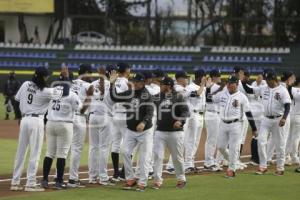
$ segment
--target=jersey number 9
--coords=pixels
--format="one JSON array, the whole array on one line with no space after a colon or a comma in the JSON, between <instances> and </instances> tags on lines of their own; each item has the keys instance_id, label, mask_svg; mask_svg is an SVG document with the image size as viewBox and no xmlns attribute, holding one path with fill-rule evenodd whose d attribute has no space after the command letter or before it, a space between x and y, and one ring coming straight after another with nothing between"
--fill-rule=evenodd
<instances>
[{"instance_id":1,"label":"jersey number 9","mask_svg":"<svg viewBox=\"0 0 300 200\"><path fill-rule=\"evenodd\" d=\"M30 104L32 104L33 98L33 94L29 94L28 97L27 103Z\"/></svg>"}]
</instances>

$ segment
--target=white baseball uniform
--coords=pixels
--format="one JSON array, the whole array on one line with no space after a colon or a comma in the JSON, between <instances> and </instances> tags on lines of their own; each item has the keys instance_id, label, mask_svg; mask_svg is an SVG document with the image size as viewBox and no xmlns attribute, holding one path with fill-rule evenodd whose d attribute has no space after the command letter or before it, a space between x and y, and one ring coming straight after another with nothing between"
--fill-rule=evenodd
<instances>
[{"instance_id":1,"label":"white baseball uniform","mask_svg":"<svg viewBox=\"0 0 300 200\"><path fill-rule=\"evenodd\" d=\"M122 103L115 103L114 106L113 111L114 109L113 118L113 122L114 128L112 131L112 145L111 152L118 153L120 153L121 146L123 135L125 132L127 126L126 125L126 110L123 105L125 105ZM129 89L128 84L128 79L124 77L118 77L115 82L116 94L121 93L126 91Z\"/></svg>"},{"instance_id":2,"label":"white baseball uniform","mask_svg":"<svg viewBox=\"0 0 300 200\"><path fill-rule=\"evenodd\" d=\"M262 97L262 101L264 108L264 116L261 123L259 130L258 139L258 148L260 163L260 167L267 168L267 143L268 135L271 133L274 140L276 146L277 160L277 170L284 170L285 154L286 141L287 133L285 130L285 126L281 127L279 126L279 122L281 118L284 113L284 104L291 103L291 99L289 94L287 90L284 86L280 85L274 88L270 88L266 86L255 88L253 88L255 94Z\"/></svg>"},{"instance_id":3,"label":"white baseball uniform","mask_svg":"<svg viewBox=\"0 0 300 200\"><path fill-rule=\"evenodd\" d=\"M89 163L89 180L96 180L99 176L100 182L104 182L110 180L107 172L109 149L111 141L112 123L112 118L110 114L110 110L109 109L103 100L104 100L109 93L110 82L108 80L104 80L104 94L101 94L99 87L101 81L97 80L91 83L94 87L94 93L92 97L90 109L89 126L89 159L88 157Z\"/></svg>"},{"instance_id":4,"label":"white baseball uniform","mask_svg":"<svg viewBox=\"0 0 300 200\"><path fill-rule=\"evenodd\" d=\"M267 161L271 161L275 151L276 147L275 141L272 134L269 134L269 136L267 144ZM284 130L286 133L285 132L286 138L286 147L291 146L291 138L289 137L290 133L290 123L291 119L289 114L286 120L286 125L284 126ZM286 88L287 88L286 84L284 82L280 82L280 85Z\"/></svg>"},{"instance_id":5,"label":"white baseball uniform","mask_svg":"<svg viewBox=\"0 0 300 200\"><path fill-rule=\"evenodd\" d=\"M56 157L58 158L62 158L66 159L71 145L73 134L73 123L75 112L77 112L82 108L82 104L78 96L74 92L70 91L69 95L61 98L60 100L52 100L49 106L47 118L48 120L46 127L46 133L47 149L46 156L53 159Z\"/></svg>"},{"instance_id":6,"label":"white baseball uniform","mask_svg":"<svg viewBox=\"0 0 300 200\"><path fill-rule=\"evenodd\" d=\"M240 143L242 135L240 131L242 128L242 120L244 113L249 112L250 110L249 102L246 96L242 92L238 91L232 94L229 93L227 89L223 91L218 93L212 96L213 103L218 103L220 107L220 117L221 121L220 124L218 141L217 146L219 150L223 155L225 159L229 161L229 169L235 171L237 163L239 159ZM229 146L229 151L227 151L227 146Z\"/></svg>"},{"instance_id":7,"label":"white baseball uniform","mask_svg":"<svg viewBox=\"0 0 300 200\"><path fill-rule=\"evenodd\" d=\"M187 93L187 99L191 115L190 116L187 120L185 127L184 133L184 137L185 159L185 169L192 168L196 167L195 166L194 161L196 155L200 140L203 127L204 119L203 115L204 116L206 97L205 92L206 94L206 90L204 87L201 95L198 95L197 92L200 88L201 87L193 82L192 82L186 87Z\"/></svg>"},{"instance_id":8,"label":"white baseball uniform","mask_svg":"<svg viewBox=\"0 0 300 200\"><path fill-rule=\"evenodd\" d=\"M290 122L290 132L288 141L287 145L288 144L291 146L286 145L286 153L290 154L292 163L299 163L299 152L300 132L300 88L297 88L293 87L292 90L293 100L292 100L290 116L291 121Z\"/></svg>"},{"instance_id":9,"label":"white baseball uniform","mask_svg":"<svg viewBox=\"0 0 300 200\"><path fill-rule=\"evenodd\" d=\"M27 149L28 145L30 148L30 156L27 171L27 180L26 187L36 187L36 174L38 167L38 163L40 158L41 148L43 143L44 133L44 116L46 112L51 99L58 100L62 97L62 90L58 88L45 88L41 90L31 81L25 81L22 85L15 97L16 101L20 102L19 106L23 117L20 124L19 142L14 165L14 170L11 185L19 185L24 165L24 161L26 157Z\"/></svg>"},{"instance_id":10,"label":"white baseball uniform","mask_svg":"<svg viewBox=\"0 0 300 200\"><path fill-rule=\"evenodd\" d=\"M73 126L73 135L71 147L70 165L69 174L70 174L69 179L77 181L79 179L78 172L80 164L81 155L83 148L85 140L87 125L86 126L87 120L87 110L86 113L82 114L78 112L76 113L75 114ZM77 79L72 81L72 85L71 90L72 91L78 95L81 101L82 104L86 98L86 93L89 87L90 87L90 83L84 81L80 79Z\"/></svg>"},{"instance_id":11,"label":"white baseball uniform","mask_svg":"<svg viewBox=\"0 0 300 200\"><path fill-rule=\"evenodd\" d=\"M205 146L205 161L204 165L208 167L210 166L217 165L217 162L216 162L214 157L216 149L219 132L220 117L219 116L219 108L218 104L211 102L207 102L206 104L205 121L207 136ZM217 91L220 87L218 84L214 83L211 87L210 90L210 94L212 94Z\"/></svg>"}]
</instances>

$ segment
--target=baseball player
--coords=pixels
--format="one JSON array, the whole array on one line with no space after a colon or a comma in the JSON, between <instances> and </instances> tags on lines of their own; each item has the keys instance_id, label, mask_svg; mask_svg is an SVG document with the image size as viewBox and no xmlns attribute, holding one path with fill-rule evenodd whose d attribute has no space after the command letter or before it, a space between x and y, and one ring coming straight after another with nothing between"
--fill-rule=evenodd
<instances>
[{"instance_id":1,"label":"baseball player","mask_svg":"<svg viewBox=\"0 0 300 200\"><path fill-rule=\"evenodd\" d=\"M291 165L290 148L292 141L291 142L290 131L290 116L289 114L286 120L286 124L284 127L284 129L286 133L287 138L286 149L286 160L285 158L286 163L284 164L289 165ZM287 72L284 72L281 78L281 82L279 84L283 86L289 90L290 91L292 86L293 85L295 81L295 77L294 73L290 71L285 71ZM272 134L271 134L268 140L267 147L267 159L271 164L273 163L272 158L274 154L275 148L275 142ZM290 97L292 97L291 93L290 93Z\"/></svg>"},{"instance_id":2,"label":"baseball player","mask_svg":"<svg viewBox=\"0 0 300 200\"><path fill-rule=\"evenodd\" d=\"M89 183L92 184L97 184L97 178L99 178L99 185L115 185L109 178L107 171L108 158L110 145L111 141L112 123L111 124L112 118L109 114L110 111L104 101L104 100L109 93L110 82L107 79L111 70L112 66L100 67L98 69L99 79L92 82L94 89L94 93L92 97L91 108L90 106L89 127Z\"/></svg>"},{"instance_id":3,"label":"baseball player","mask_svg":"<svg viewBox=\"0 0 300 200\"><path fill-rule=\"evenodd\" d=\"M36 174L42 146L44 134L44 117L51 99L55 100L59 100L63 94L63 90L56 88L50 88L46 87L46 82L50 74L46 68L42 67L38 67L35 71L35 73L31 81L25 81L14 98L19 102L19 106L22 114L22 118L20 124L19 142L15 160L13 176L10 189L13 191L18 191L24 189L20 185L20 178L22 174L28 145L30 148L30 156L27 171L27 181L24 191L31 192L35 192L44 191L44 188L38 187L36 184Z\"/></svg>"},{"instance_id":4,"label":"baseball player","mask_svg":"<svg viewBox=\"0 0 300 200\"><path fill-rule=\"evenodd\" d=\"M293 97L291 113L291 133L293 142L291 148L291 155L293 163L298 163L299 167L295 169L295 172L300 173L300 169L299 152L300 132L299 133L300 123L300 78L298 77L297 77L295 85L296 86L292 88L292 93Z\"/></svg>"},{"instance_id":5,"label":"baseball player","mask_svg":"<svg viewBox=\"0 0 300 200\"><path fill-rule=\"evenodd\" d=\"M81 155L83 148L84 143L86 134L87 112L83 114L76 112L75 114L73 126L73 137L72 139L71 150L69 176L69 180L67 186L72 188L79 187L83 187L79 180L78 170L79 170ZM86 98L87 92L90 87L94 87L88 82L90 82L92 70L91 66L86 64L81 64L78 72L79 76L77 79L72 81L71 91L72 91L78 95L82 103Z\"/></svg>"},{"instance_id":6,"label":"baseball player","mask_svg":"<svg viewBox=\"0 0 300 200\"><path fill-rule=\"evenodd\" d=\"M124 167L123 167L121 172L119 172L119 155L121 147L122 139L126 129L126 110L123 105L123 103L116 103L118 104L114 104L113 123L114 128L112 131L112 138L111 157L114 170L114 172L112 180L116 182L120 181L125 179ZM127 91L129 89L128 84L128 78L130 74L130 66L126 63L118 63L117 65L118 77L115 82L114 84L116 88L116 93L119 93Z\"/></svg>"},{"instance_id":7,"label":"baseball player","mask_svg":"<svg viewBox=\"0 0 300 200\"><path fill-rule=\"evenodd\" d=\"M188 84L189 78L188 74L184 71L180 71L175 74L176 84L174 85L174 89L177 93L178 92L183 95L184 98L188 98L186 97L188 96L186 88ZM171 174L175 174L175 171L171 155L170 154L168 162L166 167L167 173Z\"/></svg>"},{"instance_id":8,"label":"baseball player","mask_svg":"<svg viewBox=\"0 0 300 200\"><path fill-rule=\"evenodd\" d=\"M248 88L247 84L243 84L248 93L254 93L259 96L262 96L262 101L264 108L264 116L261 123L258 136L258 143L259 161L260 159L259 167L256 174L261 175L265 174L267 171L267 155L266 150L268 135L271 134L274 140L276 148L276 154L277 164L276 171L273 175L282 176L284 173L285 153L287 133L285 130L286 120L289 114L290 109L291 99L287 89L283 86L279 84L275 71L269 71L266 75L267 86L255 88Z\"/></svg>"},{"instance_id":9,"label":"baseball player","mask_svg":"<svg viewBox=\"0 0 300 200\"><path fill-rule=\"evenodd\" d=\"M160 94L156 95L154 99L157 106L157 128L154 135L154 182L153 189L160 189L163 182L162 175L163 161L164 157L165 145L169 150L174 164L177 181L176 188L184 188L186 184L186 179L184 171L184 159L183 155L184 151L184 138L183 127L187 118L189 115L189 110L187 104L183 95L179 93L174 90L174 81L168 77L164 77L161 82L161 90Z\"/></svg>"},{"instance_id":10,"label":"baseball player","mask_svg":"<svg viewBox=\"0 0 300 200\"><path fill-rule=\"evenodd\" d=\"M145 87L145 78L143 74L138 73L134 75L133 80L133 88L122 93L115 94L115 87L112 86L110 90L110 95L113 101L120 102L126 102L127 113L126 120L127 128L124 135L122 149L124 160L126 183L123 189L130 190L137 184L137 191L144 191L147 185L149 165L152 148L152 143L151 141L153 137L151 130L154 106L152 102L152 98L149 92ZM139 144L139 161L140 174L137 182L132 165L132 155L134 150ZM114 78L111 79L111 84L114 84Z\"/></svg>"},{"instance_id":11,"label":"baseball player","mask_svg":"<svg viewBox=\"0 0 300 200\"><path fill-rule=\"evenodd\" d=\"M240 143L242 135L240 131L243 125L242 120L244 113L247 117L250 125L252 129L252 134L255 135L257 130L252 114L250 110L249 102L247 98L243 93L238 90L239 78L232 76L228 79L227 88L228 89L211 96L208 95L207 101L218 103L220 107L220 118L221 120L219 130L219 135L217 147L223 155L225 159L229 161L229 165L225 178L231 178L235 177L235 173L240 153ZM207 87L207 94L211 93L210 92L210 88L212 84L208 80ZM227 151L227 146L229 146L229 151Z\"/></svg>"},{"instance_id":12,"label":"baseball player","mask_svg":"<svg viewBox=\"0 0 300 200\"><path fill-rule=\"evenodd\" d=\"M220 121L218 104L216 104L212 102L206 102L205 122L207 134L207 137L205 145L205 158L204 169L212 171L216 171L220 170L219 165L215 159L214 155L216 150L218 134L219 134L219 127ZM221 83L221 78L220 71L218 70L212 70L209 75L211 79L212 83L212 85L210 88L210 94L212 94L216 93L221 89L219 84Z\"/></svg>"},{"instance_id":13,"label":"baseball player","mask_svg":"<svg viewBox=\"0 0 300 200\"><path fill-rule=\"evenodd\" d=\"M41 185L46 189L49 188L48 182L48 178L53 160L57 156L56 170L57 174L56 179L55 188L60 190L64 188L63 179L66 159L70 148L73 134L73 121L75 112L80 111L80 113L84 113L87 108L90 101L90 97L93 93L93 88L89 88L87 92L87 97L82 105L81 101L78 96L74 92L70 91L71 82L68 81L68 70L65 66L62 70L62 74L60 80L65 82L57 84L63 86L66 91L67 95L63 97L59 100L52 100L48 108L47 122L46 127L46 134L47 147L46 156L43 163L43 180Z\"/></svg>"},{"instance_id":14,"label":"baseball player","mask_svg":"<svg viewBox=\"0 0 300 200\"><path fill-rule=\"evenodd\" d=\"M205 93L205 80L206 82L205 72L201 69L194 71L195 80L189 84L186 88L187 92L187 97L191 115L187 120L185 127L184 135L185 163L185 173L189 173L197 171L195 165L194 161L197 151L200 140L203 127L204 119L205 104L206 100Z\"/></svg>"}]
</instances>

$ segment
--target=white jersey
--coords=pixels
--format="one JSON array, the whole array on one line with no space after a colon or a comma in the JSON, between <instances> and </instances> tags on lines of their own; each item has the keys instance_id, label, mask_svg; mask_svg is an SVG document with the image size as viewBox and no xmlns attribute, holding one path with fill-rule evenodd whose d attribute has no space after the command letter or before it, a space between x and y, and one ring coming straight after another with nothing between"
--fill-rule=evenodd
<instances>
[{"instance_id":1,"label":"white jersey","mask_svg":"<svg viewBox=\"0 0 300 200\"><path fill-rule=\"evenodd\" d=\"M42 90L39 89L34 82L30 81L27 81L22 84L15 97L16 101L17 101L21 102L19 106L22 114L34 114L43 115L46 113L49 103L52 99L54 100L58 100L62 97L62 93L63 93L62 87L49 88L45 88Z\"/></svg>"},{"instance_id":2,"label":"white jersey","mask_svg":"<svg viewBox=\"0 0 300 200\"><path fill-rule=\"evenodd\" d=\"M203 112L205 111L206 95L206 88L203 88L202 94L198 96L197 93L197 92L200 88L201 87L193 82L192 82L186 87L188 98L187 96L190 110L196 112Z\"/></svg>"},{"instance_id":3,"label":"white jersey","mask_svg":"<svg viewBox=\"0 0 300 200\"><path fill-rule=\"evenodd\" d=\"M179 93L183 95L185 99L186 97L187 99L188 93L186 87L181 86L183 85L175 84L174 86L174 90Z\"/></svg>"},{"instance_id":4,"label":"white jersey","mask_svg":"<svg viewBox=\"0 0 300 200\"><path fill-rule=\"evenodd\" d=\"M145 85L145 87L151 95L154 95L152 96L159 94L160 92L160 86L156 84L152 83L149 85Z\"/></svg>"},{"instance_id":5,"label":"white jersey","mask_svg":"<svg viewBox=\"0 0 300 200\"><path fill-rule=\"evenodd\" d=\"M87 82L80 79L77 79L72 81L71 91L72 91L77 94L81 102L82 103L83 103L87 96L87 94L86 94L89 87L90 87L90 83Z\"/></svg>"},{"instance_id":6,"label":"white jersey","mask_svg":"<svg viewBox=\"0 0 300 200\"><path fill-rule=\"evenodd\" d=\"M291 115L300 115L300 88L298 88L292 87L292 92L293 98L291 106Z\"/></svg>"},{"instance_id":7,"label":"white jersey","mask_svg":"<svg viewBox=\"0 0 300 200\"><path fill-rule=\"evenodd\" d=\"M117 94L120 93L127 91L129 89L128 84L128 79L124 77L118 77L115 82L114 85L115 85L115 89ZM114 112L117 113L125 113L126 111L125 107L124 106L123 107L124 103L116 103L114 107Z\"/></svg>"},{"instance_id":8,"label":"white jersey","mask_svg":"<svg viewBox=\"0 0 300 200\"><path fill-rule=\"evenodd\" d=\"M289 103L291 103L291 99L287 89L284 86L280 85L274 88L269 88L268 86L258 87L253 88L255 94L262 97L262 102L264 109L264 115L267 116L279 116L284 114L284 104Z\"/></svg>"},{"instance_id":9,"label":"white jersey","mask_svg":"<svg viewBox=\"0 0 300 200\"><path fill-rule=\"evenodd\" d=\"M218 112L219 111L219 107L218 104L211 102L207 102L206 105L206 111L214 112ZM214 82L210 89L210 94L212 94L216 92L218 90L219 90L220 87L221 86L215 83Z\"/></svg>"},{"instance_id":10,"label":"white jersey","mask_svg":"<svg viewBox=\"0 0 300 200\"><path fill-rule=\"evenodd\" d=\"M47 118L49 121L66 122L73 122L74 118L75 112L80 110L82 108L82 104L80 99L79 99L78 95L71 91L70 91L69 95L61 98L60 100L52 100L48 108L48 113Z\"/></svg>"},{"instance_id":11,"label":"white jersey","mask_svg":"<svg viewBox=\"0 0 300 200\"><path fill-rule=\"evenodd\" d=\"M107 106L104 102L104 100L109 93L110 87L110 83L108 80L104 80L104 94L101 94L99 88L100 83L99 79L91 83L94 87L94 91L91 102L90 111L92 113L100 115L107 113L109 108Z\"/></svg>"},{"instance_id":12,"label":"white jersey","mask_svg":"<svg viewBox=\"0 0 300 200\"><path fill-rule=\"evenodd\" d=\"M261 103L262 101L262 100L261 96L257 96L256 94L247 94L248 97L250 102L252 102L257 101ZM265 80L261 80L263 81L258 85L256 81L252 82L251 87L251 88L256 87L262 87L267 86L267 84Z\"/></svg>"},{"instance_id":13,"label":"white jersey","mask_svg":"<svg viewBox=\"0 0 300 200\"><path fill-rule=\"evenodd\" d=\"M225 91L220 92L215 95L211 96L214 103L218 103L220 107L220 118L225 121L239 119L241 121L245 112L249 112L250 110L249 102L247 98L242 92L238 91L236 93L232 94L229 93L228 90L223 90Z\"/></svg>"}]
</instances>

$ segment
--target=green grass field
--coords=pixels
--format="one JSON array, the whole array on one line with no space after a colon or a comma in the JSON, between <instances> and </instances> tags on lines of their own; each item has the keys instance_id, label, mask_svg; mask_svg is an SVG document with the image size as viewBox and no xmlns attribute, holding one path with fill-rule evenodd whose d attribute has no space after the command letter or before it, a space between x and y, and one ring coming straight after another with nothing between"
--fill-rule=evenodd
<instances>
[{"instance_id":1,"label":"green grass field","mask_svg":"<svg viewBox=\"0 0 300 200\"><path fill-rule=\"evenodd\" d=\"M107 200L132 199L139 199L148 200L153 199L176 200L189 200L193 199L214 200L230 200L234 199L253 200L257 200L261 199L266 200L294 200L299 199L300 193L299 186L300 176L289 170L284 177L276 177L271 174L268 174L264 176L258 176L251 173L244 173L240 174L234 179L224 179L221 174L207 175L203 175L188 177L188 184L185 189L179 190L174 187L175 183L175 179L167 179L162 189L157 191L150 188L143 193L139 193L134 191L122 191L121 186L109 187L104 187L88 188L69 190L47 193L32 194L32 193L21 196L2 198L9 200L46 200L50 199L61 200L65 199L80 200L96 200L100 199Z\"/></svg>"}]
</instances>

